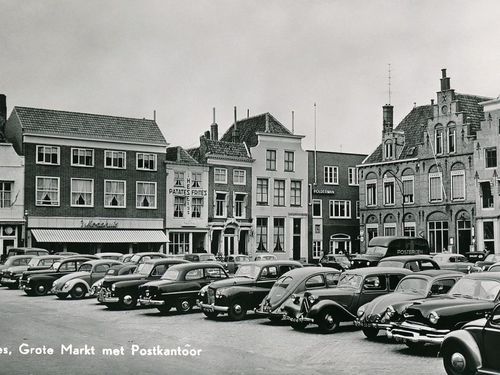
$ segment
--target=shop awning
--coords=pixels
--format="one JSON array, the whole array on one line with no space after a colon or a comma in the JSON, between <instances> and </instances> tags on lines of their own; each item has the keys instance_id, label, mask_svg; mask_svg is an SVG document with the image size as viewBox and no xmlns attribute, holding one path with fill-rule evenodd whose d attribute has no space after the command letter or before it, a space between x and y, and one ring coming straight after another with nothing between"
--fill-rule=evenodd
<instances>
[{"instance_id":1,"label":"shop awning","mask_svg":"<svg viewBox=\"0 0 500 375\"><path fill-rule=\"evenodd\" d=\"M37 242L72 243L164 243L169 242L165 234L159 230L102 230L70 229L32 229L31 231Z\"/></svg>"}]
</instances>

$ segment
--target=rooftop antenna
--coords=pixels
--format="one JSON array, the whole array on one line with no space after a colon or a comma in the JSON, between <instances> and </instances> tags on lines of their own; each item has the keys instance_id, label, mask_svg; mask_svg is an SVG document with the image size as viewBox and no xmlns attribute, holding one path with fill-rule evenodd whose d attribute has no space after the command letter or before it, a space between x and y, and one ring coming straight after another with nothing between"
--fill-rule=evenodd
<instances>
[{"instance_id":1,"label":"rooftop antenna","mask_svg":"<svg viewBox=\"0 0 500 375\"><path fill-rule=\"evenodd\" d=\"M391 102L391 65L389 62L388 67L388 97L389 101L388 103L390 106Z\"/></svg>"},{"instance_id":2,"label":"rooftop antenna","mask_svg":"<svg viewBox=\"0 0 500 375\"><path fill-rule=\"evenodd\" d=\"M156 110L154 110L153 113L153 118L156 123Z\"/></svg>"},{"instance_id":3,"label":"rooftop antenna","mask_svg":"<svg viewBox=\"0 0 500 375\"><path fill-rule=\"evenodd\" d=\"M317 115L317 106L315 102L314 104L314 185L317 185L317 152L316 135Z\"/></svg>"},{"instance_id":4,"label":"rooftop antenna","mask_svg":"<svg viewBox=\"0 0 500 375\"><path fill-rule=\"evenodd\" d=\"M293 109L291 113L292 115L292 134L294 134L294 113Z\"/></svg>"}]
</instances>

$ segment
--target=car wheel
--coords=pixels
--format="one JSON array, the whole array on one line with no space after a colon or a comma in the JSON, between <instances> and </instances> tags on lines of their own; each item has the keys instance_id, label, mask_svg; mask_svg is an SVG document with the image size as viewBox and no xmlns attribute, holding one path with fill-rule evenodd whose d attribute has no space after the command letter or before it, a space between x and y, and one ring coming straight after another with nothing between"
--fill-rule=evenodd
<instances>
[{"instance_id":1,"label":"car wheel","mask_svg":"<svg viewBox=\"0 0 500 375\"><path fill-rule=\"evenodd\" d=\"M240 301L234 301L230 306L228 312L228 314L231 320L236 320L236 321L244 319L245 316L247 311L243 305Z\"/></svg>"},{"instance_id":2,"label":"car wheel","mask_svg":"<svg viewBox=\"0 0 500 375\"><path fill-rule=\"evenodd\" d=\"M33 288L35 295L39 296L43 296L47 295L48 291L48 287L44 284L38 284L37 286L36 284L34 288Z\"/></svg>"},{"instance_id":3,"label":"car wheel","mask_svg":"<svg viewBox=\"0 0 500 375\"><path fill-rule=\"evenodd\" d=\"M133 295L127 294L125 294L119 298L119 303L121 308L126 309L132 309L136 307L137 303L137 297Z\"/></svg>"},{"instance_id":4,"label":"car wheel","mask_svg":"<svg viewBox=\"0 0 500 375\"><path fill-rule=\"evenodd\" d=\"M212 311L203 311L204 315L209 319L216 319L217 315L218 317L218 312Z\"/></svg>"},{"instance_id":5,"label":"car wheel","mask_svg":"<svg viewBox=\"0 0 500 375\"><path fill-rule=\"evenodd\" d=\"M57 296L58 298L63 300L67 298L68 297L68 293L57 293Z\"/></svg>"},{"instance_id":6,"label":"car wheel","mask_svg":"<svg viewBox=\"0 0 500 375\"><path fill-rule=\"evenodd\" d=\"M171 306L169 305L164 305L162 306L157 306L157 307L161 314L165 314L167 313L171 310Z\"/></svg>"},{"instance_id":7,"label":"car wheel","mask_svg":"<svg viewBox=\"0 0 500 375\"><path fill-rule=\"evenodd\" d=\"M72 299L81 299L85 296L87 292L87 288L82 284L76 284L72 289L70 293Z\"/></svg>"},{"instance_id":8,"label":"car wheel","mask_svg":"<svg viewBox=\"0 0 500 375\"><path fill-rule=\"evenodd\" d=\"M290 322L290 326L295 330L302 331L308 326L308 323L306 322Z\"/></svg>"},{"instance_id":9,"label":"car wheel","mask_svg":"<svg viewBox=\"0 0 500 375\"><path fill-rule=\"evenodd\" d=\"M178 301L177 300L176 307L177 312L182 313L187 313L192 310L192 305L190 301L187 299L182 299Z\"/></svg>"},{"instance_id":10,"label":"car wheel","mask_svg":"<svg viewBox=\"0 0 500 375\"><path fill-rule=\"evenodd\" d=\"M380 329L370 327L366 327L362 329L362 330L365 336L369 339L374 339L378 336L379 330Z\"/></svg>"},{"instance_id":11,"label":"car wheel","mask_svg":"<svg viewBox=\"0 0 500 375\"><path fill-rule=\"evenodd\" d=\"M334 315L333 311L329 310L327 310L320 314L319 318L318 319L318 325L319 327L321 332L326 333L332 333L338 330L339 326L339 323L337 319Z\"/></svg>"},{"instance_id":12,"label":"car wheel","mask_svg":"<svg viewBox=\"0 0 500 375\"><path fill-rule=\"evenodd\" d=\"M475 374L478 366L476 362L470 354L468 350L461 345L452 345L454 346L449 346L444 350L442 351L443 361L444 366L446 371L448 375L464 375Z\"/></svg>"}]
</instances>

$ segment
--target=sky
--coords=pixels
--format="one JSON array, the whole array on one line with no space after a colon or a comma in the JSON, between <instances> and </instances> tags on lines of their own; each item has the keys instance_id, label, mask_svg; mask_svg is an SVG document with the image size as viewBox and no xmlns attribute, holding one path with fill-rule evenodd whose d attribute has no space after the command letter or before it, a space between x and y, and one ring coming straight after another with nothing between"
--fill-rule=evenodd
<instances>
[{"instance_id":1,"label":"sky","mask_svg":"<svg viewBox=\"0 0 500 375\"><path fill-rule=\"evenodd\" d=\"M291 112L295 113L294 133L307 136L303 139L303 149L314 149L314 103L316 103L316 146L318 150L370 154L381 140L382 122L382 106L389 103L389 63L391 68L391 100L396 124L416 105L429 104L439 89L442 68L446 68L455 92L495 97L500 96L500 34L498 30L500 3L496 1L395 1L372 0L360 1L287 0L245 1L241 0L152 1L0 0L0 92L7 95L8 113L15 106L23 106L141 118L153 118L153 112L168 144L187 148L199 146L199 137L212 124L212 108L216 107L216 119L221 135L233 121L233 106L237 107L238 118L269 112L291 130Z\"/></svg>"}]
</instances>

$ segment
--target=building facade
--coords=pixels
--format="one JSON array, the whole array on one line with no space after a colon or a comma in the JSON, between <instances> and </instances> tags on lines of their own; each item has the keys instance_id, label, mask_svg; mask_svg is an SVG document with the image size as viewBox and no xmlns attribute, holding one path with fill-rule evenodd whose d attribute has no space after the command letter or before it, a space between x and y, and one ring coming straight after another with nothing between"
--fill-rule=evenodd
<instances>
[{"instance_id":1,"label":"building facade","mask_svg":"<svg viewBox=\"0 0 500 375\"><path fill-rule=\"evenodd\" d=\"M21 107L14 107L6 125L5 135L25 160L24 185L25 197L24 206L27 223L27 245L47 248L54 251L73 251L87 253L107 251L129 252L163 247L167 240L164 233L165 204L165 151L167 144L156 123L152 120L138 119Z\"/></svg>"},{"instance_id":2,"label":"building facade","mask_svg":"<svg viewBox=\"0 0 500 375\"><path fill-rule=\"evenodd\" d=\"M342 252L347 254L359 252L359 220L360 216L359 205L359 189L357 165L362 163L367 155L334 152L316 151L308 151L309 191L309 208L308 223L309 252L308 257L309 262L317 262L323 254L329 253L333 254Z\"/></svg>"},{"instance_id":3,"label":"building facade","mask_svg":"<svg viewBox=\"0 0 500 375\"><path fill-rule=\"evenodd\" d=\"M382 235L398 235L419 236L427 239L433 252L449 251L463 253L469 251L474 242L473 224L476 212L476 200L474 172L474 141L483 116L483 108L479 103L489 98L456 93L450 86L450 79L443 68L440 89L430 105L415 106L397 127L393 129L393 107L387 104L383 109L383 119L382 142L372 154L359 166L361 249L365 250L371 238Z\"/></svg>"}]
</instances>

